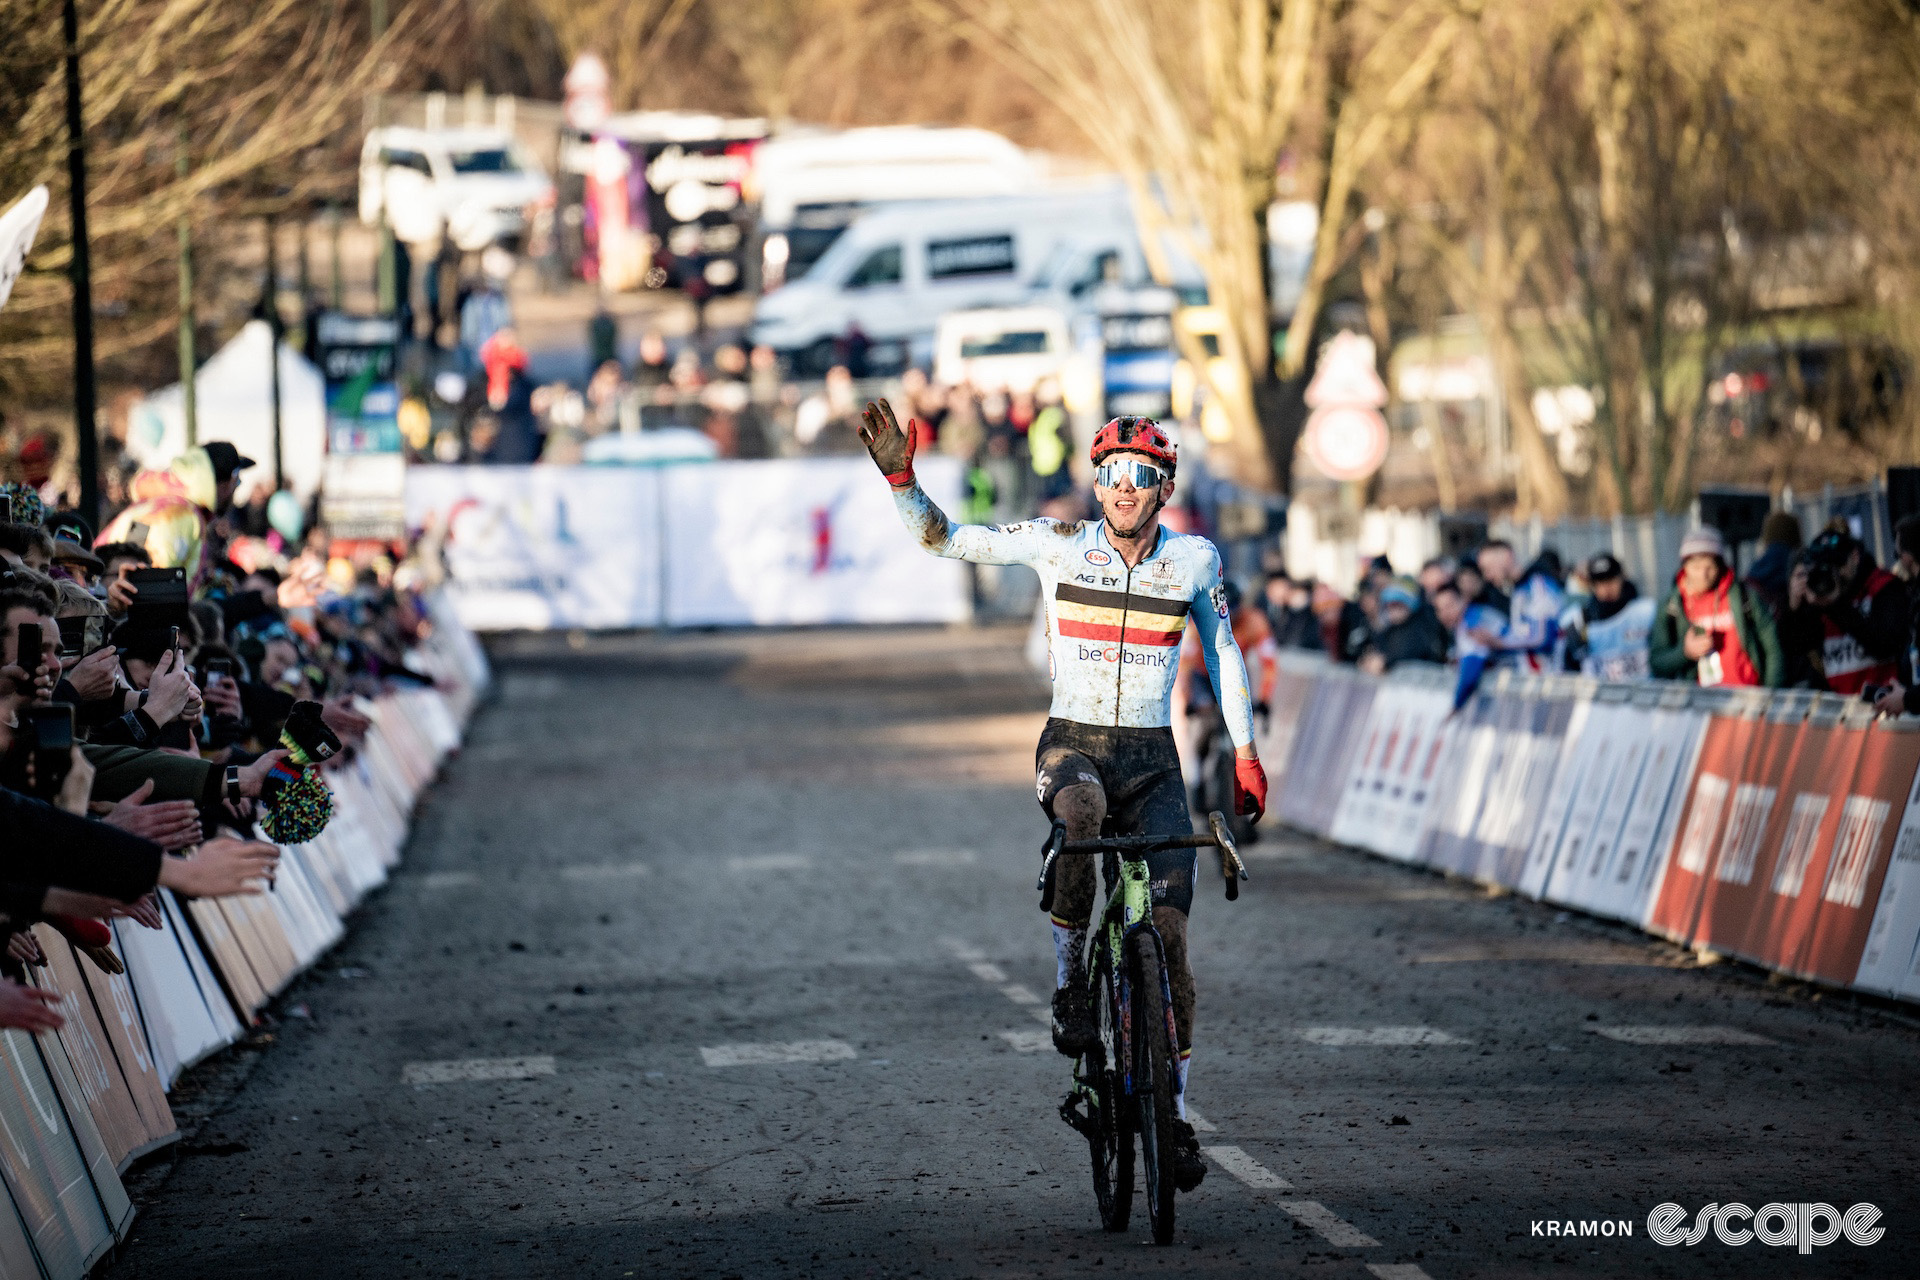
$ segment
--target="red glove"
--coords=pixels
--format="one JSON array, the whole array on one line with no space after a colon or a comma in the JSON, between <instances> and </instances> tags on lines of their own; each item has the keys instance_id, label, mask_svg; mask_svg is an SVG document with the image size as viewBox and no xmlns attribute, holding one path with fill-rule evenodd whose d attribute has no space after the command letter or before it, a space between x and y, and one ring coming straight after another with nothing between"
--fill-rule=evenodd
<instances>
[{"instance_id":1,"label":"red glove","mask_svg":"<svg viewBox=\"0 0 1920 1280\"><path fill-rule=\"evenodd\" d=\"M1268 781L1262 765L1258 759L1235 758L1235 772L1236 810L1241 815L1250 816L1257 822L1264 813L1267 801Z\"/></svg>"},{"instance_id":2,"label":"red glove","mask_svg":"<svg viewBox=\"0 0 1920 1280\"><path fill-rule=\"evenodd\" d=\"M109 945L114 940L109 926L98 920L62 914L49 914L45 921L69 940L77 948L102 947Z\"/></svg>"}]
</instances>

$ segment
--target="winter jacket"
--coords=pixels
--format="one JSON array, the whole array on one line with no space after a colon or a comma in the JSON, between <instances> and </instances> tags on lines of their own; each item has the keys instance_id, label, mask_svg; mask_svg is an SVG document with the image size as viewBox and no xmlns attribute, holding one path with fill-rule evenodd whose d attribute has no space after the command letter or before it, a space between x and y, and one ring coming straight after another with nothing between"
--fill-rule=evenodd
<instances>
[{"instance_id":1,"label":"winter jacket","mask_svg":"<svg viewBox=\"0 0 1920 1280\"><path fill-rule=\"evenodd\" d=\"M1774 621L1756 594L1737 581L1727 582L1729 610L1733 616L1740 645L1755 668L1762 687L1781 687L1783 671L1782 653ZM1655 678L1678 680L1698 680L1698 663L1684 653L1683 642L1691 624L1687 616L1676 576L1675 584L1666 597L1656 617L1649 643L1650 667Z\"/></svg>"}]
</instances>

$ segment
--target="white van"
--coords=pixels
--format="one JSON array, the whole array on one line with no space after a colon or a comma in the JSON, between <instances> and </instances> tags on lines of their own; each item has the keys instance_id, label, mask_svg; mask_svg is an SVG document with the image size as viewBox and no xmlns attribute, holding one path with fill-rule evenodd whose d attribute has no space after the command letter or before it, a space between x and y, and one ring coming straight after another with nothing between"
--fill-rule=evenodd
<instances>
[{"instance_id":1,"label":"white van","mask_svg":"<svg viewBox=\"0 0 1920 1280\"><path fill-rule=\"evenodd\" d=\"M756 305L751 340L785 354L797 373L819 373L833 361L835 342L856 327L873 345L903 346L916 364L930 359L937 320L948 311L1023 304L1036 273L1061 241L1106 227L1129 228L1132 216L1123 187L1115 184L1064 194L896 205L863 214L827 251L804 278L763 296Z\"/></svg>"},{"instance_id":2,"label":"white van","mask_svg":"<svg viewBox=\"0 0 1920 1280\"><path fill-rule=\"evenodd\" d=\"M528 207L552 199L553 185L537 161L508 132L490 129L388 127L370 131L364 142L360 165L359 212L363 223L376 224L384 207L396 238L405 243L431 246L447 235L460 250L477 251L495 243L514 240L525 232Z\"/></svg>"},{"instance_id":3,"label":"white van","mask_svg":"<svg viewBox=\"0 0 1920 1280\"><path fill-rule=\"evenodd\" d=\"M1011 195L1033 192L1040 184L1039 168L1028 154L1002 136L981 129L916 126L881 126L840 131L783 134L764 143L754 152L754 177L759 203L759 263L763 288L771 289L802 277L854 220L870 208L891 203Z\"/></svg>"}]
</instances>

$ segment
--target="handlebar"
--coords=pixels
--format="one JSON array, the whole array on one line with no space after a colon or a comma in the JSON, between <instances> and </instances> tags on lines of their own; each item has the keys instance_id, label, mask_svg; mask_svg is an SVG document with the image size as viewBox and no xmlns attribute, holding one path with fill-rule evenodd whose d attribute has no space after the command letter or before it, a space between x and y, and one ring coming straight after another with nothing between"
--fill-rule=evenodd
<instances>
[{"instance_id":1,"label":"handlebar","mask_svg":"<svg viewBox=\"0 0 1920 1280\"><path fill-rule=\"evenodd\" d=\"M1224 815L1216 810L1208 815L1209 834L1203 835L1155 835L1109 836L1083 841L1067 841L1064 822L1054 820L1047 842L1042 846L1043 863L1036 888L1042 895L1040 906L1043 911L1051 910L1054 894L1056 861L1063 854L1085 855L1098 853L1153 852L1165 849L1215 847L1221 851L1221 866L1227 901L1237 900L1240 881L1250 879Z\"/></svg>"}]
</instances>

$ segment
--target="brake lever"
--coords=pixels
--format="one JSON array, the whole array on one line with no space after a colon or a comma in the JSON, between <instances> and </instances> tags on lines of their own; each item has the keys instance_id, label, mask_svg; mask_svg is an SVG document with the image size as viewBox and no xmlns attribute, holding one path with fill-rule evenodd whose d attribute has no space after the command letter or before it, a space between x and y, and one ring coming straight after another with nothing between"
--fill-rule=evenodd
<instances>
[{"instance_id":1,"label":"brake lever","mask_svg":"<svg viewBox=\"0 0 1920 1280\"><path fill-rule=\"evenodd\" d=\"M1211 832L1222 854L1221 866L1225 887L1225 896L1228 901L1236 901L1239 895L1239 881L1251 879L1237 851L1237 845L1224 816L1218 810L1210 812L1208 820Z\"/></svg>"},{"instance_id":2,"label":"brake lever","mask_svg":"<svg viewBox=\"0 0 1920 1280\"><path fill-rule=\"evenodd\" d=\"M1055 863L1066 842L1066 830L1063 822L1056 820L1052 825L1049 837L1042 848L1044 858L1036 888L1041 894L1040 910L1050 912L1053 904L1055 885Z\"/></svg>"}]
</instances>

